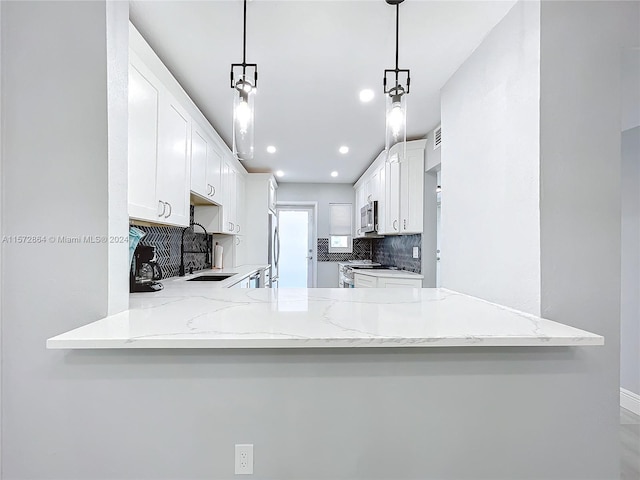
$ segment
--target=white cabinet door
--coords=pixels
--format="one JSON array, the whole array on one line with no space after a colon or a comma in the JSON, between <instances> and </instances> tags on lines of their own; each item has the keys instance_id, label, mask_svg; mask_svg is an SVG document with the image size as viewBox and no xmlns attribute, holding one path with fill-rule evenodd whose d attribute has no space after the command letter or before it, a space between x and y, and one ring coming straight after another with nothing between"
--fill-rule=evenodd
<instances>
[{"instance_id":1,"label":"white cabinet door","mask_svg":"<svg viewBox=\"0 0 640 480\"><path fill-rule=\"evenodd\" d=\"M190 141L190 119L184 110L174 98L167 92L162 92L160 106L158 128L157 195L158 200L164 203L167 207L161 221L168 224L183 226L188 226L190 218L190 204L189 200L190 184L190 157L189 153Z\"/></svg>"},{"instance_id":2,"label":"white cabinet door","mask_svg":"<svg viewBox=\"0 0 640 480\"><path fill-rule=\"evenodd\" d=\"M245 233L243 229L245 226L245 207L244 209L245 198L246 182L244 177L241 173L236 171L235 173L236 185L235 208L235 234L242 235Z\"/></svg>"},{"instance_id":3,"label":"white cabinet door","mask_svg":"<svg viewBox=\"0 0 640 480\"><path fill-rule=\"evenodd\" d=\"M355 189L355 205L354 212L355 222L354 220L355 231L354 235L357 239L365 236L360 227L361 223L360 210L365 204L364 193L364 185L362 184Z\"/></svg>"},{"instance_id":4,"label":"white cabinet door","mask_svg":"<svg viewBox=\"0 0 640 480\"><path fill-rule=\"evenodd\" d=\"M222 194L220 188L221 162L222 156L216 143L204 128L193 122L191 136L191 192L195 194L204 200L213 203L220 203Z\"/></svg>"},{"instance_id":5,"label":"white cabinet door","mask_svg":"<svg viewBox=\"0 0 640 480\"><path fill-rule=\"evenodd\" d=\"M128 130L128 208L130 217L144 220L157 221L164 213L164 205L157 202L156 188L157 132L159 112L159 95L160 82L142 63L137 56L131 53L129 71Z\"/></svg>"},{"instance_id":6,"label":"white cabinet door","mask_svg":"<svg viewBox=\"0 0 640 480\"><path fill-rule=\"evenodd\" d=\"M211 139L209 139L209 143L207 153L206 173L208 197L214 202L218 204L222 203L221 173L222 155L219 144Z\"/></svg>"},{"instance_id":7,"label":"white cabinet door","mask_svg":"<svg viewBox=\"0 0 640 480\"><path fill-rule=\"evenodd\" d=\"M407 149L406 154L406 158L401 159L401 167L400 176L401 180L400 199L401 224L400 226L402 233L422 233L423 229L423 209L424 187L424 149Z\"/></svg>"},{"instance_id":8,"label":"white cabinet door","mask_svg":"<svg viewBox=\"0 0 640 480\"><path fill-rule=\"evenodd\" d=\"M377 284L378 288L422 288L422 279L399 279L391 277L380 277Z\"/></svg>"},{"instance_id":9,"label":"white cabinet door","mask_svg":"<svg viewBox=\"0 0 640 480\"><path fill-rule=\"evenodd\" d=\"M354 288L377 288L377 278L368 276L361 274L354 274Z\"/></svg>"},{"instance_id":10,"label":"white cabinet door","mask_svg":"<svg viewBox=\"0 0 640 480\"><path fill-rule=\"evenodd\" d=\"M191 145L191 191L204 198L208 198L209 192L207 178L207 155L209 147L204 133L195 122L192 124Z\"/></svg>"},{"instance_id":11,"label":"white cabinet door","mask_svg":"<svg viewBox=\"0 0 640 480\"><path fill-rule=\"evenodd\" d=\"M378 185L377 189L378 201L378 225L377 232L380 234L386 234L386 225L385 221L386 217L385 186L385 162L382 162L378 168Z\"/></svg>"},{"instance_id":12,"label":"white cabinet door","mask_svg":"<svg viewBox=\"0 0 640 480\"><path fill-rule=\"evenodd\" d=\"M222 219L221 232L224 233L233 233L235 229L232 221L234 214L232 211L235 206L235 172L228 161L223 161L221 178L223 193Z\"/></svg>"},{"instance_id":13,"label":"white cabinet door","mask_svg":"<svg viewBox=\"0 0 640 480\"><path fill-rule=\"evenodd\" d=\"M390 163L385 163L385 199L384 214L385 226L384 230L386 234L396 234L400 233L400 163L395 161Z\"/></svg>"}]
</instances>

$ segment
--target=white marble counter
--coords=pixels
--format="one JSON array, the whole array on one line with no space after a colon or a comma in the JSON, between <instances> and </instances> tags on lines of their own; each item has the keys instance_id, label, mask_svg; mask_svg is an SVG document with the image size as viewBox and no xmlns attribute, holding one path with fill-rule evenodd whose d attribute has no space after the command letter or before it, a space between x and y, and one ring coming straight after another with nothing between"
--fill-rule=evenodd
<instances>
[{"instance_id":1,"label":"white marble counter","mask_svg":"<svg viewBox=\"0 0 640 480\"><path fill-rule=\"evenodd\" d=\"M211 288L225 289L230 287L247 277L259 271L269 267L269 265L244 265L240 267L216 269L208 269L195 272L184 277L173 277L159 281L166 287L172 288L177 284L193 278L205 275L211 276L233 275L225 280L210 282L189 282L189 284L202 283L206 283ZM131 296L147 296L149 292L145 293L134 294Z\"/></svg>"},{"instance_id":2,"label":"white marble counter","mask_svg":"<svg viewBox=\"0 0 640 480\"><path fill-rule=\"evenodd\" d=\"M493 346L583 346L604 344L603 337L555 322L526 314L465 295L442 289L222 289L208 282L187 282L184 278L166 281L164 291L131 295L130 310L97 321L46 340L49 349L152 348L262 348Z\"/></svg>"},{"instance_id":3,"label":"white marble counter","mask_svg":"<svg viewBox=\"0 0 640 480\"><path fill-rule=\"evenodd\" d=\"M383 269L358 269L353 272L356 274L374 277L405 279L422 279L425 277L423 275L403 270Z\"/></svg>"}]
</instances>

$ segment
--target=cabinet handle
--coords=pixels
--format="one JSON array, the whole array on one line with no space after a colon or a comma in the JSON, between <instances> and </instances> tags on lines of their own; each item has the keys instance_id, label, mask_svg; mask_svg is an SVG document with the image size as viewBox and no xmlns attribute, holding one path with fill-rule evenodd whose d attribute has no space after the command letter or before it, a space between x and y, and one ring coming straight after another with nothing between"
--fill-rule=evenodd
<instances>
[{"instance_id":1,"label":"cabinet handle","mask_svg":"<svg viewBox=\"0 0 640 480\"><path fill-rule=\"evenodd\" d=\"M372 195L370 195L372 194L368 195L367 200L368 198L368 202L372 202Z\"/></svg>"},{"instance_id":2,"label":"cabinet handle","mask_svg":"<svg viewBox=\"0 0 640 480\"><path fill-rule=\"evenodd\" d=\"M399 229L397 228L398 220L394 220L393 222L393 226L394 230L395 230Z\"/></svg>"},{"instance_id":3,"label":"cabinet handle","mask_svg":"<svg viewBox=\"0 0 640 480\"><path fill-rule=\"evenodd\" d=\"M211 186L212 191L211 195L214 196L215 196L215 192L216 192L215 186Z\"/></svg>"},{"instance_id":4,"label":"cabinet handle","mask_svg":"<svg viewBox=\"0 0 640 480\"><path fill-rule=\"evenodd\" d=\"M240 225L236 225L236 232L239 233L240 231Z\"/></svg>"},{"instance_id":5,"label":"cabinet handle","mask_svg":"<svg viewBox=\"0 0 640 480\"><path fill-rule=\"evenodd\" d=\"M206 186L208 187L207 194L210 195L211 195L212 190L212 186L209 184Z\"/></svg>"},{"instance_id":6,"label":"cabinet handle","mask_svg":"<svg viewBox=\"0 0 640 480\"><path fill-rule=\"evenodd\" d=\"M236 245L239 245L240 244L240 240L239 237L236 237Z\"/></svg>"},{"instance_id":7,"label":"cabinet handle","mask_svg":"<svg viewBox=\"0 0 640 480\"><path fill-rule=\"evenodd\" d=\"M160 200L159 201L159 207L162 206L162 212L158 214L159 217L163 217L166 209L166 203Z\"/></svg>"},{"instance_id":8,"label":"cabinet handle","mask_svg":"<svg viewBox=\"0 0 640 480\"><path fill-rule=\"evenodd\" d=\"M235 229L234 223L230 222L230 230L232 233Z\"/></svg>"},{"instance_id":9,"label":"cabinet handle","mask_svg":"<svg viewBox=\"0 0 640 480\"><path fill-rule=\"evenodd\" d=\"M403 222L403 227L405 231L407 228L406 223L406 219L404 219Z\"/></svg>"},{"instance_id":10,"label":"cabinet handle","mask_svg":"<svg viewBox=\"0 0 640 480\"><path fill-rule=\"evenodd\" d=\"M171 216L172 212L172 208L171 204L167 202L166 204L169 208L169 210L168 214L166 214L164 218L169 218Z\"/></svg>"}]
</instances>

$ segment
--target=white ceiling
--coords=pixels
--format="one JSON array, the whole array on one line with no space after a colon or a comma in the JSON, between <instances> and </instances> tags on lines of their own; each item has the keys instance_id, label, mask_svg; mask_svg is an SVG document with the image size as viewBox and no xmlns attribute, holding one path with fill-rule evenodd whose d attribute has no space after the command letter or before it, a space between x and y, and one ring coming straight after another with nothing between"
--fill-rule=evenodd
<instances>
[{"instance_id":1,"label":"white ceiling","mask_svg":"<svg viewBox=\"0 0 640 480\"><path fill-rule=\"evenodd\" d=\"M279 182L353 183L384 147L384 104L382 82L384 68L394 68L395 34L395 10L383 0L317 1L254 0L248 3L247 36L247 62L258 63L259 87L256 97L255 138L255 159L244 164L248 171L285 171ZM131 20L229 146L231 142L232 91L229 85L230 64L242 62L242 0L210 1L131 1ZM411 92L407 99L408 137L422 138L440 122L440 88L516 1L433 1L407 0L400 6L400 68L411 69ZM372 88L377 95L371 103L362 104L357 95L362 88ZM342 144L351 148L347 156L337 153ZM266 153L267 145L276 145L277 154ZM334 169L340 173L336 179L329 175Z\"/></svg>"}]
</instances>

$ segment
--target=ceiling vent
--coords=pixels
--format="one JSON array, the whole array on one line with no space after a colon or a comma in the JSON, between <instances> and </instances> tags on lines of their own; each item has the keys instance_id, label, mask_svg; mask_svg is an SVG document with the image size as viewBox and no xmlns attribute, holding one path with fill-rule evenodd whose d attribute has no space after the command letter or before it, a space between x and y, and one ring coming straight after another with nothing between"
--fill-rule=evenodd
<instances>
[{"instance_id":1,"label":"ceiling vent","mask_svg":"<svg viewBox=\"0 0 640 480\"><path fill-rule=\"evenodd\" d=\"M434 150L439 149L441 145L441 126L438 126L434 131Z\"/></svg>"}]
</instances>

